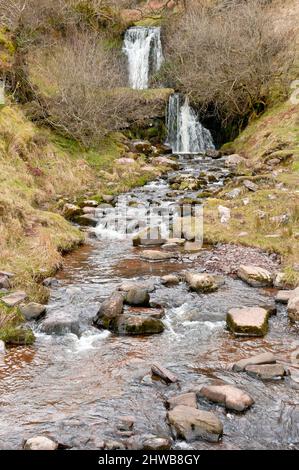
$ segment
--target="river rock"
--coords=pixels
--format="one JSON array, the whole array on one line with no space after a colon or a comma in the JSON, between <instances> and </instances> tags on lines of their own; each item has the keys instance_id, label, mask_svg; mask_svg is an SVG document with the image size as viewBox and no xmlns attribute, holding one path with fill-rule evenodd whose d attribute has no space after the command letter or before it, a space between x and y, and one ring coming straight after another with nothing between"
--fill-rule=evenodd
<instances>
[{"instance_id":1,"label":"river rock","mask_svg":"<svg viewBox=\"0 0 299 470\"><path fill-rule=\"evenodd\" d=\"M251 265L241 265L237 272L238 277L250 285L254 287L264 287L271 286L273 282L272 276L270 272L263 268L257 266Z\"/></svg>"},{"instance_id":2,"label":"river rock","mask_svg":"<svg viewBox=\"0 0 299 470\"><path fill-rule=\"evenodd\" d=\"M221 225L222 224L227 224L230 220L231 216L231 212L229 208L225 207L226 206L219 205L218 207L218 211L220 218Z\"/></svg>"},{"instance_id":3,"label":"river rock","mask_svg":"<svg viewBox=\"0 0 299 470\"><path fill-rule=\"evenodd\" d=\"M215 277L209 274L202 273L198 273L186 272L185 277L186 281L189 286L190 290L198 292L213 292L217 290L218 289L218 285L216 281Z\"/></svg>"},{"instance_id":4,"label":"river rock","mask_svg":"<svg viewBox=\"0 0 299 470\"><path fill-rule=\"evenodd\" d=\"M256 192L258 189L258 185L253 182L254 181L249 180L245 180L244 179L243 184L247 190L248 189L249 191Z\"/></svg>"},{"instance_id":5,"label":"river rock","mask_svg":"<svg viewBox=\"0 0 299 470\"><path fill-rule=\"evenodd\" d=\"M119 292L115 292L110 295L110 297L103 302L99 310L99 311L94 319L94 324L100 327L103 327L110 330L110 324L114 322L116 318L120 316L123 312L124 296Z\"/></svg>"},{"instance_id":6,"label":"river rock","mask_svg":"<svg viewBox=\"0 0 299 470\"><path fill-rule=\"evenodd\" d=\"M25 300L27 296L27 294L23 291L17 291L10 294L6 295L1 298L1 300L5 305L9 307L13 307L19 304Z\"/></svg>"},{"instance_id":7,"label":"river rock","mask_svg":"<svg viewBox=\"0 0 299 470\"><path fill-rule=\"evenodd\" d=\"M83 204L78 204L82 207L86 206L94 208L97 208L99 204L98 203L97 201L93 200L85 200L81 203Z\"/></svg>"},{"instance_id":8,"label":"river rock","mask_svg":"<svg viewBox=\"0 0 299 470\"><path fill-rule=\"evenodd\" d=\"M96 209L93 207L87 206L82 208L83 214L85 214L93 216L95 215Z\"/></svg>"},{"instance_id":9,"label":"river rock","mask_svg":"<svg viewBox=\"0 0 299 470\"><path fill-rule=\"evenodd\" d=\"M117 429L120 431L130 431L133 429L135 422L135 417L133 416L123 416L119 418L119 421L117 425Z\"/></svg>"},{"instance_id":10,"label":"river rock","mask_svg":"<svg viewBox=\"0 0 299 470\"><path fill-rule=\"evenodd\" d=\"M234 308L230 310L227 315L227 325L230 330L236 335L251 336L263 336L267 333L268 329L268 314L266 310L258 307L245 307L241 308Z\"/></svg>"},{"instance_id":11,"label":"river rock","mask_svg":"<svg viewBox=\"0 0 299 470\"><path fill-rule=\"evenodd\" d=\"M286 375L286 372L282 364L264 364L262 365L250 365L246 366L245 370L248 375L258 378L262 380L279 379Z\"/></svg>"},{"instance_id":12,"label":"river rock","mask_svg":"<svg viewBox=\"0 0 299 470\"><path fill-rule=\"evenodd\" d=\"M178 382L178 380L177 376L170 371L168 369L157 363L153 363L155 364L152 364L151 369L152 375L157 376L167 383L174 383Z\"/></svg>"},{"instance_id":13,"label":"river rock","mask_svg":"<svg viewBox=\"0 0 299 470\"><path fill-rule=\"evenodd\" d=\"M166 157L161 156L156 158L155 158L153 162L155 164L166 166L168 166L174 170L178 170L180 168L180 164L177 162L171 159Z\"/></svg>"},{"instance_id":14,"label":"river rock","mask_svg":"<svg viewBox=\"0 0 299 470\"><path fill-rule=\"evenodd\" d=\"M126 448L124 444L122 442L114 440L107 440L105 443L105 449L108 450L125 450Z\"/></svg>"},{"instance_id":15,"label":"river rock","mask_svg":"<svg viewBox=\"0 0 299 470\"><path fill-rule=\"evenodd\" d=\"M143 259L149 261L163 261L178 258L178 254L173 252L164 252L153 250L145 250L140 254L141 259Z\"/></svg>"},{"instance_id":16,"label":"river rock","mask_svg":"<svg viewBox=\"0 0 299 470\"><path fill-rule=\"evenodd\" d=\"M74 218L75 222L83 226L89 226L96 227L98 224L98 219L89 214L84 214Z\"/></svg>"},{"instance_id":17,"label":"river rock","mask_svg":"<svg viewBox=\"0 0 299 470\"><path fill-rule=\"evenodd\" d=\"M233 365L233 371L238 372L244 371L247 366L252 365L256 365L271 364L276 363L276 359L274 355L271 353L266 353L268 352L264 353L249 357L250 358L243 359L237 362Z\"/></svg>"},{"instance_id":18,"label":"river rock","mask_svg":"<svg viewBox=\"0 0 299 470\"><path fill-rule=\"evenodd\" d=\"M288 287L288 283L287 278L285 273L281 272L277 273L274 279L273 286L279 289L285 289Z\"/></svg>"},{"instance_id":19,"label":"river rock","mask_svg":"<svg viewBox=\"0 0 299 470\"><path fill-rule=\"evenodd\" d=\"M20 307L20 311L25 318L25 319L29 321L32 320L36 320L46 313L46 306L38 303L32 302L25 305L21 305Z\"/></svg>"},{"instance_id":20,"label":"river rock","mask_svg":"<svg viewBox=\"0 0 299 470\"><path fill-rule=\"evenodd\" d=\"M184 251L189 252L197 252L202 250L202 243L200 242L193 242L187 241L184 245Z\"/></svg>"},{"instance_id":21,"label":"river rock","mask_svg":"<svg viewBox=\"0 0 299 470\"><path fill-rule=\"evenodd\" d=\"M3 275L0 274L0 289L10 289L11 285L10 284L9 278L7 276Z\"/></svg>"},{"instance_id":22,"label":"river rock","mask_svg":"<svg viewBox=\"0 0 299 470\"><path fill-rule=\"evenodd\" d=\"M130 305L135 306L147 306L149 305L150 297L148 292L146 289L138 288L131 288L127 293L125 297L125 302Z\"/></svg>"},{"instance_id":23,"label":"river rock","mask_svg":"<svg viewBox=\"0 0 299 470\"><path fill-rule=\"evenodd\" d=\"M250 407L251 407L254 402L253 398L248 394L242 390L234 386L230 385L222 384L224 385L212 385L204 386L199 390L199 395L213 402L218 403L224 405L228 409L236 411L244 411Z\"/></svg>"},{"instance_id":24,"label":"river rock","mask_svg":"<svg viewBox=\"0 0 299 470\"><path fill-rule=\"evenodd\" d=\"M143 450L145 450L152 451L150 450L157 451L167 450L171 449L172 443L171 439L163 437L153 436L145 439L142 446Z\"/></svg>"},{"instance_id":25,"label":"river rock","mask_svg":"<svg viewBox=\"0 0 299 470\"><path fill-rule=\"evenodd\" d=\"M159 227L148 227L142 230L132 238L132 242L133 246L146 245L155 245L159 246L164 244L166 240L161 237L161 232Z\"/></svg>"},{"instance_id":26,"label":"river rock","mask_svg":"<svg viewBox=\"0 0 299 470\"><path fill-rule=\"evenodd\" d=\"M237 154L232 154L227 157L225 161L225 166L229 168L233 168L238 166L238 165L246 162L246 159Z\"/></svg>"},{"instance_id":27,"label":"river rock","mask_svg":"<svg viewBox=\"0 0 299 470\"><path fill-rule=\"evenodd\" d=\"M169 274L162 277L161 280L162 284L163 284L168 287L168 286L172 286L177 285L181 282L180 281L179 277L173 274Z\"/></svg>"},{"instance_id":28,"label":"river rock","mask_svg":"<svg viewBox=\"0 0 299 470\"><path fill-rule=\"evenodd\" d=\"M110 204L113 203L114 199L114 196L112 195L102 195L102 200L106 203Z\"/></svg>"},{"instance_id":29,"label":"river rock","mask_svg":"<svg viewBox=\"0 0 299 470\"><path fill-rule=\"evenodd\" d=\"M63 335L68 333L72 333L78 336L80 335L80 328L79 319L75 317L70 313L61 310L59 311L51 312L51 314L42 322L41 327L41 331L47 334Z\"/></svg>"},{"instance_id":30,"label":"river rock","mask_svg":"<svg viewBox=\"0 0 299 470\"><path fill-rule=\"evenodd\" d=\"M24 442L24 449L27 450L36 450L53 451L57 449L58 447L58 443L47 437L43 436L38 436L30 438Z\"/></svg>"},{"instance_id":31,"label":"river rock","mask_svg":"<svg viewBox=\"0 0 299 470\"><path fill-rule=\"evenodd\" d=\"M82 213L82 209L78 206L73 204L67 203L63 206L62 213L62 214L66 219L70 220L74 220L75 217L80 215Z\"/></svg>"},{"instance_id":32,"label":"river rock","mask_svg":"<svg viewBox=\"0 0 299 470\"><path fill-rule=\"evenodd\" d=\"M287 304L291 296L293 291L291 290L281 290L276 293L275 301L278 303Z\"/></svg>"},{"instance_id":33,"label":"river rock","mask_svg":"<svg viewBox=\"0 0 299 470\"><path fill-rule=\"evenodd\" d=\"M180 405L169 411L167 414L168 419L171 426L176 435L183 438L189 442L194 440L201 439L211 442L218 442L223 433L223 425L216 415L210 412L193 408L188 406Z\"/></svg>"},{"instance_id":34,"label":"river rock","mask_svg":"<svg viewBox=\"0 0 299 470\"><path fill-rule=\"evenodd\" d=\"M168 399L167 401L167 405L170 410L176 407L177 406L182 405L187 406L193 408L197 408L197 400L196 393L194 392L190 392L188 393L182 394Z\"/></svg>"},{"instance_id":35,"label":"river rock","mask_svg":"<svg viewBox=\"0 0 299 470\"><path fill-rule=\"evenodd\" d=\"M299 321L299 295L293 296L292 294L288 302L287 307L288 315L291 321Z\"/></svg>"},{"instance_id":36,"label":"river rock","mask_svg":"<svg viewBox=\"0 0 299 470\"><path fill-rule=\"evenodd\" d=\"M164 330L164 325L162 321L149 315L128 315L125 314L121 315L111 322L110 327L113 331L121 335L149 335L162 333Z\"/></svg>"}]
</instances>

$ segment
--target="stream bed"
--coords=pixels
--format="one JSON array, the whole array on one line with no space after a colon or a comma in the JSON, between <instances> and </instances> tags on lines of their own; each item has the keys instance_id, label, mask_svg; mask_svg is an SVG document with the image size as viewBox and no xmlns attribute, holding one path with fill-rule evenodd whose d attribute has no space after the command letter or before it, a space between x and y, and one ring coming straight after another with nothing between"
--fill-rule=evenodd
<instances>
[{"instance_id":1,"label":"stream bed","mask_svg":"<svg viewBox=\"0 0 299 470\"><path fill-rule=\"evenodd\" d=\"M46 335L36 326L37 341L33 347L18 347L9 349L0 368L0 449L21 449L23 439L43 433L74 449L100 449L103 441L112 440L121 441L127 448L138 449L143 436L170 437L171 431L166 420L165 400L170 397L186 391L196 391L204 383L217 378L240 387L249 392L256 402L246 413L234 413L204 400L198 402L201 408L214 411L224 424L224 434L220 443L174 441L172 449L299 449L299 391L289 377L279 381L263 382L245 374L232 372L231 365L239 359L263 352L273 352L284 365L299 369L291 360L292 353L298 346L298 327L289 323L285 306L278 305L277 315L270 317L269 333L263 338L236 338L226 329L225 318L229 307L254 306L273 301L274 294L272 290L252 288L223 269L226 263L249 263L256 260L273 269L278 269L279 261L255 250L240 249L235 257L220 246L208 247L198 253L182 253L179 259L152 263L141 259L142 248L132 246L132 241L101 227L101 215L99 210L99 226L94 229L94 237L84 246L66 257L63 270L57 276L57 283L52 288L46 315L67 313L77 318L80 325L81 336L67 332L63 335ZM144 282L151 286L151 300L165 307L165 331L161 334L141 337L117 336L105 330L98 330L92 326L92 320L104 300L125 281ZM202 171L215 175L215 181L209 185L210 189L220 187L228 176L222 161L200 156L185 157L180 158L181 169L120 197L118 202L135 201L131 220L138 214L138 205L159 207L175 202L181 197L194 197L199 190L179 192L170 189L169 183L177 174L198 176ZM224 281L218 291L208 294L199 294L189 291L185 283L168 288L161 284L161 276L190 270L220 273ZM151 378L150 369L152 362L158 362L176 374L180 380L177 384L167 385ZM120 436L116 427L119 417L132 414L136 419L133 436L128 437Z\"/></svg>"}]
</instances>

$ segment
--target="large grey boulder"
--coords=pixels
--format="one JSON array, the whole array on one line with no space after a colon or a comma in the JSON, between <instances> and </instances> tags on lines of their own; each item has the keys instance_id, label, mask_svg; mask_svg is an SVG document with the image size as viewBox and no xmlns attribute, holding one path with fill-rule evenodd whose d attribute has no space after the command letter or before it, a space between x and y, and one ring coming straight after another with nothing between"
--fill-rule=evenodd
<instances>
[{"instance_id":1,"label":"large grey boulder","mask_svg":"<svg viewBox=\"0 0 299 470\"><path fill-rule=\"evenodd\" d=\"M247 336L263 336L267 333L268 329L268 321L269 313L265 309L257 307L245 307L241 308L234 308L229 311L226 319L228 328L236 335Z\"/></svg>"},{"instance_id":2,"label":"large grey boulder","mask_svg":"<svg viewBox=\"0 0 299 470\"><path fill-rule=\"evenodd\" d=\"M225 160L225 166L229 168L235 168L239 165L246 162L246 159L243 157L237 154L231 154L233 155L229 155Z\"/></svg>"},{"instance_id":3,"label":"large grey boulder","mask_svg":"<svg viewBox=\"0 0 299 470\"><path fill-rule=\"evenodd\" d=\"M210 412L183 405L179 405L167 413L168 420L174 433L179 437L183 438L188 442L193 440L202 439L211 442L218 442L223 433L223 425L217 416Z\"/></svg>"}]
</instances>

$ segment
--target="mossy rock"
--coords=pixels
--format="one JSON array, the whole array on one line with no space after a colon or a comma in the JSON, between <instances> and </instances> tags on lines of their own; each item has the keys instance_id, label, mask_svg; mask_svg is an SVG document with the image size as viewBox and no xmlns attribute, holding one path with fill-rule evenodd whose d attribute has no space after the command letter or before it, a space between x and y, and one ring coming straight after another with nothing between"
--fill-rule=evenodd
<instances>
[{"instance_id":1,"label":"mossy rock","mask_svg":"<svg viewBox=\"0 0 299 470\"><path fill-rule=\"evenodd\" d=\"M160 319L154 318L150 316L136 315L129 316L125 315L121 315L114 323L113 327L113 331L121 335L145 335L158 334L164 332L164 324ZM112 326L110 323L110 327Z\"/></svg>"},{"instance_id":2,"label":"mossy rock","mask_svg":"<svg viewBox=\"0 0 299 470\"><path fill-rule=\"evenodd\" d=\"M266 309L257 307L245 307L239 308L232 309L228 312L226 320L228 329L233 332L237 336L265 336L268 331L268 325L269 313Z\"/></svg>"},{"instance_id":3,"label":"mossy rock","mask_svg":"<svg viewBox=\"0 0 299 470\"><path fill-rule=\"evenodd\" d=\"M30 328L16 327L9 326L4 328L0 329L0 338L5 344L10 345L16 346L23 345L32 345L35 341L35 336L33 332Z\"/></svg>"}]
</instances>

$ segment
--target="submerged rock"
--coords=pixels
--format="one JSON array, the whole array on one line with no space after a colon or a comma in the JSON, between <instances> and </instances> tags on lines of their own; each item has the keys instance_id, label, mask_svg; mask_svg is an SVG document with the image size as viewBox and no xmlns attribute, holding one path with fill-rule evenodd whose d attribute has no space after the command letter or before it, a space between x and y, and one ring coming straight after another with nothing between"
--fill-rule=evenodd
<instances>
[{"instance_id":1,"label":"submerged rock","mask_svg":"<svg viewBox=\"0 0 299 470\"><path fill-rule=\"evenodd\" d=\"M182 394L168 399L167 402L167 406L168 406L170 410L176 407L176 406L183 405L193 408L197 408L197 400L196 393L194 392L190 392L188 393Z\"/></svg>"},{"instance_id":2,"label":"submerged rock","mask_svg":"<svg viewBox=\"0 0 299 470\"><path fill-rule=\"evenodd\" d=\"M185 276L186 281L189 286L190 290L192 290L198 292L213 292L217 290L218 288L218 284L215 277L209 274L207 274L187 272Z\"/></svg>"},{"instance_id":3,"label":"submerged rock","mask_svg":"<svg viewBox=\"0 0 299 470\"><path fill-rule=\"evenodd\" d=\"M20 311L25 318L25 319L29 321L32 320L36 320L46 313L46 306L44 305L33 302L32 302L25 305L21 305L20 307Z\"/></svg>"},{"instance_id":4,"label":"submerged rock","mask_svg":"<svg viewBox=\"0 0 299 470\"><path fill-rule=\"evenodd\" d=\"M234 386L230 385L222 384L224 385L214 385L204 386L199 390L199 395L213 402L218 403L224 405L228 409L236 411L244 411L250 407L251 407L254 402L253 398L248 394L242 390Z\"/></svg>"},{"instance_id":5,"label":"submerged rock","mask_svg":"<svg viewBox=\"0 0 299 470\"><path fill-rule=\"evenodd\" d=\"M267 333L268 329L268 319L269 315L266 310L258 307L244 307L242 308L234 308L230 310L227 315L227 325L230 330L236 335L253 336L263 336Z\"/></svg>"},{"instance_id":6,"label":"submerged rock","mask_svg":"<svg viewBox=\"0 0 299 470\"><path fill-rule=\"evenodd\" d=\"M245 370L247 374L260 379L262 380L279 379L283 378L286 374L285 368L280 364L265 364L261 365L250 365L246 366Z\"/></svg>"},{"instance_id":7,"label":"submerged rock","mask_svg":"<svg viewBox=\"0 0 299 470\"><path fill-rule=\"evenodd\" d=\"M167 416L172 429L178 437L182 437L187 441L191 441L201 439L211 442L218 442L223 433L223 425L216 415L210 412L193 408L187 406L181 405L176 407L167 413Z\"/></svg>"},{"instance_id":8,"label":"submerged rock","mask_svg":"<svg viewBox=\"0 0 299 470\"><path fill-rule=\"evenodd\" d=\"M160 378L167 383L174 383L178 382L178 380L177 376L170 371L168 369L157 363L154 363L151 367L151 369L152 375L156 376Z\"/></svg>"},{"instance_id":9,"label":"submerged rock","mask_svg":"<svg viewBox=\"0 0 299 470\"><path fill-rule=\"evenodd\" d=\"M72 333L78 336L80 335L80 326L79 319L75 317L70 313L66 312L62 310L53 312L42 322L41 327L41 331L47 334L63 335L68 333Z\"/></svg>"},{"instance_id":10,"label":"submerged rock","mask_svg":"<svg viewBox=\"0 0 299 470\"><path fill-rule=\"evenodd\" d=\"M249 357L250 358L243 359L237 362L233 365L233 371L238 372L244 371L247 366L252 365L256 365L269 364L276 363L276 359L274 355L271 353L266 353L268 352L264 353Z\"/></svg>"},{"instance_id":11,"label":"submerged rock","mask_svg":"<svg viewBox=\"0 0 299 470\"><path fill-rule=\"evenodd\" d=\"M237 272L238 277L250 285L254 287L264 287L271 286L273 282L272 274L265 269L257 266L251 265L241 265Z\"/></svg>"},{"instance_id":12,"label":"submerged rock","mask_svg":"<svg viewBox=\"0 0 299 470\"><path fill-rule=\"evenodd\" d=\"M38 436L30 438L29 439L25 441L24 446L23 446L25 450L38 450L53 451L57 449L58 447L58 443L47 437L43 436Z\"/></svg>"}]
</instances>

